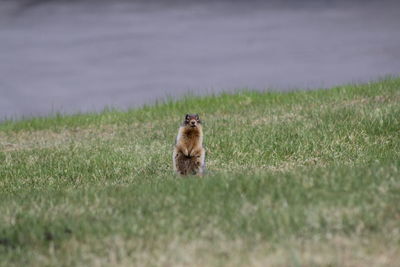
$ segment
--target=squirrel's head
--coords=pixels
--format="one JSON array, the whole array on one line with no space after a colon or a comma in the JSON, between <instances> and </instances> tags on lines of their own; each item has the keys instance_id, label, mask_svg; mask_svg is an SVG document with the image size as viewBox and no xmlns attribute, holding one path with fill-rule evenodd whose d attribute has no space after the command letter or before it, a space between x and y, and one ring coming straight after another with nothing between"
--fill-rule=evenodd
<instances>
[{"instance_id":1,"label":"squirrel's head","mask_svg":"<svg viewBox=\"0 0 400 267\"><path fill-rule=\"evenodd\" d=\"M185 117L183 124L183 126L193 128L201 126L201 121L198 114L186 114Z\"/></svg>"}]
</instances>

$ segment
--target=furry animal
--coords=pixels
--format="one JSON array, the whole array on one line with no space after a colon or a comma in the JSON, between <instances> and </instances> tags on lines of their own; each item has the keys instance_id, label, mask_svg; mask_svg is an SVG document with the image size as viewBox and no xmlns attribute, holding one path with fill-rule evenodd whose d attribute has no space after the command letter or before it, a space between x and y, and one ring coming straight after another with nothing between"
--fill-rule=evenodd
<instances>
[{"instance_id":1,"label":"furry animal","mask_svg":"<svg viewBox=\"0 0 400 267\"><path fill-rule=\"evenodd\" d=\"M186 114L185 118L182 124L179 129L174 148L173 153L173 163L174 169L178 174L183 175L203 175L205 168L205 150L203 146L203 137L202 126L201 121L198 114Z\"/></svg>"}]
</instances>

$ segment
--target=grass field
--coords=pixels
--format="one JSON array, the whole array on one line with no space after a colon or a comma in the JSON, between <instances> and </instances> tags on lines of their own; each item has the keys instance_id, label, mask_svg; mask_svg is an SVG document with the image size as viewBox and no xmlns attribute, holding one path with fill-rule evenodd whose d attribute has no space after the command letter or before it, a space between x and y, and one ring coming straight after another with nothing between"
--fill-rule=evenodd
<instances>
[{"instance_id":1,"label":"grass field","mask_svg":"<svg viewBox=\"0 0 400 267\"><path fill-rule=\"evenodd\" d=\"M277 93L246 92L172 101L125 112L109 110L102 113L38 118L0 124L0 266L7 266L255 266L400 266L400 78L391 78L374 83L345 86L324 90ZM172 146L179 125L185 113L199 113L204 122L208 174L203 178L179 178L172 173Z\"/></svg>"}]
</instances>

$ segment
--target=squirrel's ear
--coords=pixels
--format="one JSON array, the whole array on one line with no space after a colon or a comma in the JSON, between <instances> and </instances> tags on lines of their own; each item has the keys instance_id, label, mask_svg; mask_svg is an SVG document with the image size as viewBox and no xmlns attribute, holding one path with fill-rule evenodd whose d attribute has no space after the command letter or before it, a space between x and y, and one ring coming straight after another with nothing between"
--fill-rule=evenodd
<instances>
[{"instance_id":1,"label":"squirrel's ear","mask_svg":"<svg viewBox=\"0 0 400 267\"><path fill-rule=\"evenodd\" d=\"M185 119L188 119L189 118L189 114L186 114L185 117Z\"/></svg>"},{"instance_id":2,"label":"squirrel's ear","mask_svg":"<svg viewBox=\"0 0 400 267\"><path fill-rule=\"evenodd\" d=\"M198 118L199 120L199 115L197 114L195 114L197 120Z\"/></svg>"}]
</instances>

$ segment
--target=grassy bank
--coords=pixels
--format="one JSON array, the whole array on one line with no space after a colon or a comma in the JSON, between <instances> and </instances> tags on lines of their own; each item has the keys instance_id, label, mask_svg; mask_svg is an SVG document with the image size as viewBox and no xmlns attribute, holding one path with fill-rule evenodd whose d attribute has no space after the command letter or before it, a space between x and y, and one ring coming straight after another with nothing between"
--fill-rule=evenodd
<instances>
[{"instance_id":1,"label":"grassy bank","mask_svg":"<svg viewBox=\"0 0 400 267\"><path fill-rule=\"evenodd\" d=\"M317 91L282 93L265 93L249 92L213 97L190 98L125 112L111 111L95 114L40 118L0 124L0 264L4 266L28 264L32 266L92 265L101 266L161 265L166 266L314 266L394 266L400 259L400 79L390 79L379 82L356 86L347 86ZM193 178L183 179L173 175L171 163L172 145L183 114L198 112L204 120L208 175L201 179Z\"/></svg>"}]
</instances>

